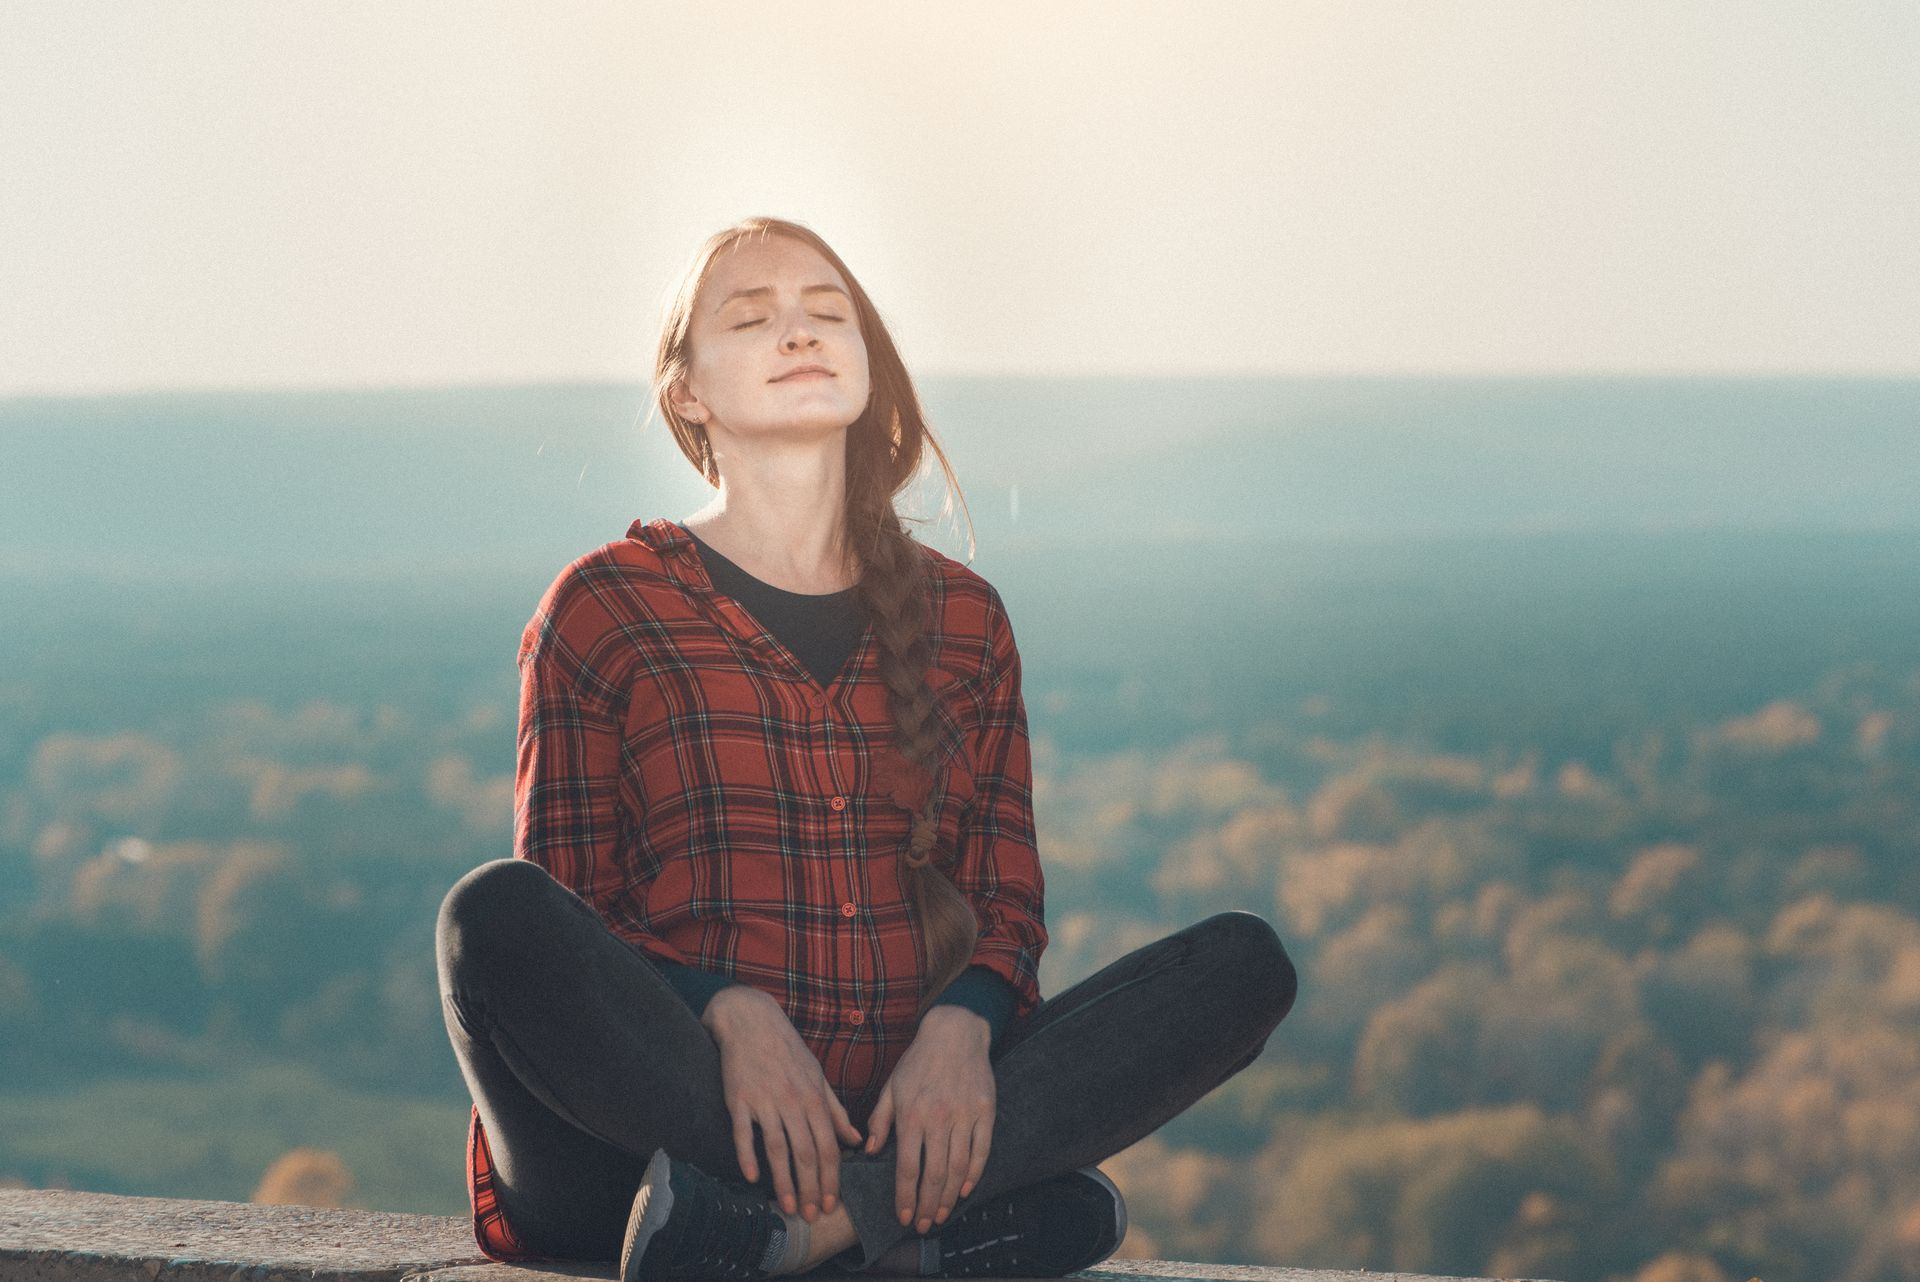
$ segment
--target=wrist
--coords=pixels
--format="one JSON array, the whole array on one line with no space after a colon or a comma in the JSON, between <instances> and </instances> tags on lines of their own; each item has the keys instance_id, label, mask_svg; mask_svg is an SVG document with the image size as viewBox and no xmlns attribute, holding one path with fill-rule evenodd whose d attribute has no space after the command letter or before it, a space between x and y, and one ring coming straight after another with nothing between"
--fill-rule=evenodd
<instances>
[{"instance_id":1,"label":"wrist","mask_svg":"<svg viewBox=\"0 0 1920 1282\"><path fill-rule=\"evenodd\" d=\"M733 1019L741 1009L758 998L772 1000L759 990L743 983L736 982L718 990L709 998L699 1020L717 1039L727 1032Z\"/></svg>"},{"instance_id":2,"label":"wrist","mask_svg":"<svg viewBox=\"0 0 1920 1282\"><path fill-rule=\"evenodd\" d=\"M991 1041L992 1026L985 1017L967 1007L952 1003L940 1003L931 1007L923 1017L922 1026L935 1028L961 1035L977 1038L983 1046Z\"/></svg>"}]
</instances>

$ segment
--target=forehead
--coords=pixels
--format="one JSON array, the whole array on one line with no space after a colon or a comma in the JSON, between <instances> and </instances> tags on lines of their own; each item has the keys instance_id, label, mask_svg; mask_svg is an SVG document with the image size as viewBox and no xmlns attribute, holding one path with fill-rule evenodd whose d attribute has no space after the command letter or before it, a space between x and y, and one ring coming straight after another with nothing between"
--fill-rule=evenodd
<instances>
[{"instance_id":1,"label":"forehead","mask_svg":"<svg viewBox=\"0 0 1920 1282\"><path fill-rule=\"evenodd\" d=\"M796 293L812 285L832 285L846 292L846 281L813 246L778 235L737 241L714 258L700 292L704 310L717 309L735 291L771 286L779 293Z\"/></svg>"}]
</instances>

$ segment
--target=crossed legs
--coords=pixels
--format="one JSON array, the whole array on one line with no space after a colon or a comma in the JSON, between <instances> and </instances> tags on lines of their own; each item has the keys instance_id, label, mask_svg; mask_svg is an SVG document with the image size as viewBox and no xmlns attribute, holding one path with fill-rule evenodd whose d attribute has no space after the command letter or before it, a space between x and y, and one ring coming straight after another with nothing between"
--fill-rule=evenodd
<instances>
[{"instance_id":1,"label":"crossed legs","mask_svg":"<svg viewBox=\"0 0 1920 1282\"><path fill-rule=\"evenodd\" d=\"M642 954L608 931L594 910L531 861L507 859L480 865L458 880L441 905L437 934L441 998L450 1039L490 1143L502 1207L528 1248L555 1259L616 1259L634 1193L656 1146L721 1178L743 1183L722 1090L719 1048L697 1018ZM1254 913L1222 912L1143 946L1044 1002L1007 1030L992 1052L997 1098L992 1148L976 1190L953 1204L950 1220L977 1200L1105 1159L1153 1132L1254 1060L1295 999L1296 973L1271 926ZM839 1198L858 1238L843 1267L868 1268L913 1231L895 1217L893 1142L876 1155L842 1150ZM756 1157L771 1198L770 1163L756 1131Z\"/></svg>"}]
</instances>

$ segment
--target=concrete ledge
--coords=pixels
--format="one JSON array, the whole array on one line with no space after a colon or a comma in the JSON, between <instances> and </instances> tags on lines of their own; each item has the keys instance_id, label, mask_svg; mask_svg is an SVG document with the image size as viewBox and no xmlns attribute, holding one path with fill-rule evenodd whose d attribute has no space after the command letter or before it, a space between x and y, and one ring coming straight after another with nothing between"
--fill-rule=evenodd
<instances>
[{"instance_id":1,"label":"concrete ledge","mask_svg":"<svg viewBox=\"0 0 1920 1282\"><path fill-rule=\"evenodd\" d=\"M509 1266L490 1261L476 1250L466 1218L233 1202L121 1196L61 1190L0 1189L0 1278L7 1282L531 1282L559 1277L611 1279L613 1265ZM1077 1276L1109 1282L1190 1279L1200 1282L1442 1282L1424 1275L1211 1265L1157 1260L1113 1260Z\"/></svg>"}]
</instances>

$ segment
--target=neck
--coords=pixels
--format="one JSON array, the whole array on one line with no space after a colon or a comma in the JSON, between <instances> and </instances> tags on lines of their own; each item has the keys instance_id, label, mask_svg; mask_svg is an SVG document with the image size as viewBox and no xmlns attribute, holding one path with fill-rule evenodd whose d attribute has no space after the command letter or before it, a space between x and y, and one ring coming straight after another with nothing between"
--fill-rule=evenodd
<instances>
[{"instance_id":1,"label":"neck","mask_svg":"<svg viewBox=\"0 0 1920 1282\"><path fill-rule=\"evenodd\" d=\"M742 499L738 491L730 492L723 479L722 491L705 507L684 519L682 524L731 561L763 581L791 591L818 594L837 592L853 586L858 577L855 559L846 543L841 490L830 496L803 496L791 490L774 490L753 499Z\"/></svg>"}]
</instances>

